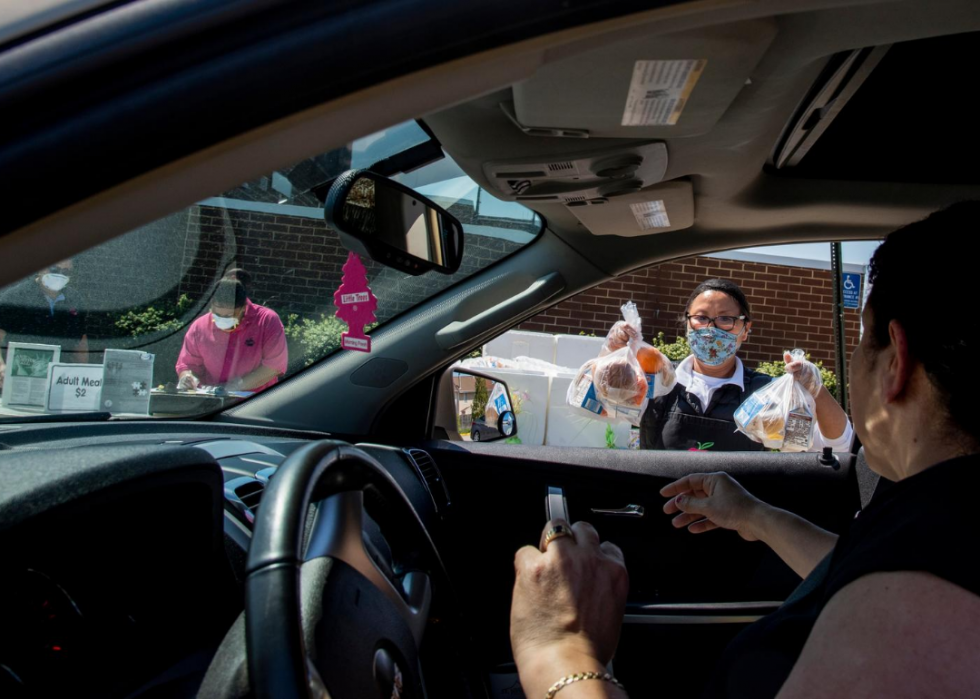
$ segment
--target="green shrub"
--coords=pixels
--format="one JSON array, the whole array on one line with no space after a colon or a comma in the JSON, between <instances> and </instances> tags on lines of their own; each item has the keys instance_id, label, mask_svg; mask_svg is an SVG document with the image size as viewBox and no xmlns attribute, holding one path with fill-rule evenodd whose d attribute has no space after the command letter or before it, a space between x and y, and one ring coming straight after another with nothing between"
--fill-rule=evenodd
<instances>
[{"instance_id":1,"label":"green shrub","mask_svg":"<svg viewBox=\"0 0 980 699\"><path fill-rule=\"evenodd\" d=\"M181 294L176 303L165 302L153 306L149 306L136 310L131 310L120 316L114 322L115 327L132 337L136 337L160 331L174 331L182 329L184 325L183 316L194 302L185 294Z\"/></svg>"},{"instance_id":2,"label":"green shrub","mask_svg":"<svg viewBox=\"0 0 980 699\"><path fill-rule=\"evenodd\" d=\"M303 366L308 366L341 347L341 335L348 330L348 325L333 315L320 314L319 319L302 318L297 314L293 313L286 316L284 326L285 335L295 348L298 344L302 354ZM374 323L364 327L367 334L379 324Z\"/></svg>"},{"instance_id":3,"label":"green shrub","mask_svg":"<svg viewBox=\"0 0 980 699\"><path fill-rule=\"evenodd\" d=\"M676 341L672 343L667 343L663 332L659 332L655 338L651 338L650 344L657 349L674 362L678 362L684 359L691 354L691 350L686 338L677 335Z\"/></svg>"}]
</instances>

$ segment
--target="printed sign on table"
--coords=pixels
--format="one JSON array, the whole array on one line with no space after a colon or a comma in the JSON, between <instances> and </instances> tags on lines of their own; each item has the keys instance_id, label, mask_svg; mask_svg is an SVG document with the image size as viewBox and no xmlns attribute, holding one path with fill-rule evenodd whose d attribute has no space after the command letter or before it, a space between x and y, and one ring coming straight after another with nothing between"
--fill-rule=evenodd
<instances>
[{"instance_id":1,"label":"printed sign on table","mask_svg":"<svg viewBox=\"0 0 980 699\"><path fill-rule=\"evenodd\" d=\"M105 353L103 382L100 401L101 409L116 414L123 413L149 415L150 391L152 382L154 355L142 351L106 349Z\"/></svg>"},{"instance_id":2,"label":"printed sign on table","mask_svg":"<svg viewBox=\"0 0 980 699\"><path fill-rule=\"evenodd\" d=\"M100 397L104 370L102 365L64 363L54 363L49 366L49 383L47 409L51 412L84 411L96 412L100 410Z\"/></svg>"},{"instance_id":3,"label":"printed sign on table","mask_svg":"<svg viewBox=\"0 0 980 699\"><path fill-rule=\"evenodd\" d=\"M61 347L56 345L10 342L8 347L2 394L2 401L4 406L31 406L43 408L47 406L48 373L49 365L59 362Z\"/></svg>"}]
</instances>

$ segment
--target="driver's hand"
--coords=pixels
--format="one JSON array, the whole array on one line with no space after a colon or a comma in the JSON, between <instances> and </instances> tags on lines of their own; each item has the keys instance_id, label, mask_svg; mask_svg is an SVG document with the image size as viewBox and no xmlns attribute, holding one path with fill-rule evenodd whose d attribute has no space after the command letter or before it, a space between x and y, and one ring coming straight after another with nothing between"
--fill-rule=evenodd
<instances>
[{"instance_id":1,"label":"driver's hand","mask_svg":"<svg viewBox=\"0 0 980 699\"><path fill-rule=\"evenodd\" d=\"M675 528L688 527L689 531L696 534L719 528L737 531L744 540L753 541L758 539L754 528L767 505L750 494L739 483L725 472L688 475L662 488L659 494L670 499L663 508L666 514L680 513L671 521Z\"/></svg>"},{"instance_id":2,"label":"driver's hand","mask_svg":"<svg viewBox=\"0 0 980 699\"><path fill-rule=\"evenodd\" d=\"M604 672L617 647L629 584L622 551L610 542L601 543L595 529L587 522L578 522L572 528L575 537L558 537L544 547L545 534L558 523L568 528L568 523L555 520L546 525L538 548L527 546L518 551L515 558L516 578L511 612L510 631L513 652L525 693L529 697L545 696L550 686L566 675L584 672Z\"/></svg>"},{"instance_id":3,"label":"driver's hand","mask_svg":"<svg viewBox=\"0 0 980 699\"><path fill-rule=\"evenodd\" d=\"M186 391L195 390L200 385L200 381L192 372L188 371L180 376L177 386L177 391Z\"/></svg>"},{"instance_id":4,"label":"driver's hand","mask_svg":"<svg viewBox=\"0 0 980 699\"><path fill-rule=\"evenodd\" d=\"M792 374L796 382L815 398L816 398L823 384L820 372L816 365L805 359L796 360L789 352L784 352L784 359L786 365L785 369L788 374Z\"/></svg>"}]
</instances>

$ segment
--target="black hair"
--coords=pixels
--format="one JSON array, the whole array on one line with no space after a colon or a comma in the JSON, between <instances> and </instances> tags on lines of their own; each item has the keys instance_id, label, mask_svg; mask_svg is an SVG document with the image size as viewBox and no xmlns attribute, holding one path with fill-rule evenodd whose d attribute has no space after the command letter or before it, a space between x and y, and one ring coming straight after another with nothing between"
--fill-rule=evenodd
<instances>
[{"instance_id":1,"label":"black hair","mask_svg":"<svg viewBox=\"0 0 980 699\"><path fill-rule=\"evenodd\" d=\"M240 281L225 278L219 281L212 299L212 304L224 307L228 307L237 309L243 307L246 302L246 291L244 286Z\"/></svg>"},{"instance_id":2,"label":"black hair","mask_svg":"<svg viewBox=\"0 0 980 699\"><path fill-rule=\"evenodd\" d=\"M889 325L892 320L897 321L906 333L910 357L922 364L931 383L937 391L954 426L975 439L980 438L980 430L974 416L974 390L969 378L975 370L975 353L980 346L980 327L969 318L969 308L961 322L951 318L936 325L937 300L924 283L928 279L942 280L944 298L967 299L975 292L974 261L971 255L963 253L964 244L980 224L980 201L963 201L890 233L872 256L868 277L870 291L867 302L871 312L871 347L877 351L890 345Z\"/></svg>"},{"instance_id":3,"label":"black hair","mask_svg":"<svg viewBox=\"0 0 980 699\"><path fill-rule=\"evenodd\" d=\"M682 324L686 327L687 321L686 314L689 313L692 306L697 297L708 291L716 291L724 293L731 297L738 305L740 309L740 314L746 316L745 322L751 321L751 314L749 304L745 295L741 288L734 281L723 279L710 279L700 284L693 292L689 298L685 306L684 315L681 319Z\"/></svg>"},{"instance_id":4,"label":"black hair","mask_svg":"<svg viewBox=\"0 0 980 699\"><path fill-rule=\"evenodd\" d=\"M229 269L224 275L224 279L236 280L242 283L246 290L246 293L251 284L252 279L250 273L244 269L240 268Z\"/></svg>"}]
</instances>

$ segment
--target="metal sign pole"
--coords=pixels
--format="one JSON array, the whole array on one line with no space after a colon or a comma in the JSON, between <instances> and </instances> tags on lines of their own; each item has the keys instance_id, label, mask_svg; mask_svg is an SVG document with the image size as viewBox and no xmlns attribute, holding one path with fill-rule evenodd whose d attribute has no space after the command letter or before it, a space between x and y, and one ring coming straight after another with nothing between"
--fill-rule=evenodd
<instances>
[{"instance_id":1,"label":"metal sign pole","mask_svg":"<svg viewBox=\"0 0 980 699\"><path fill-rule=\"evenodd\" d=\"M842 246L840 242L832 242L831 247L831 257L833 281L834 325L836 356L836 370L838 382L839 403L844 411L848 411L847 398L846 345L844 331L844 308Z\"/></svg>"}]
</instances>

